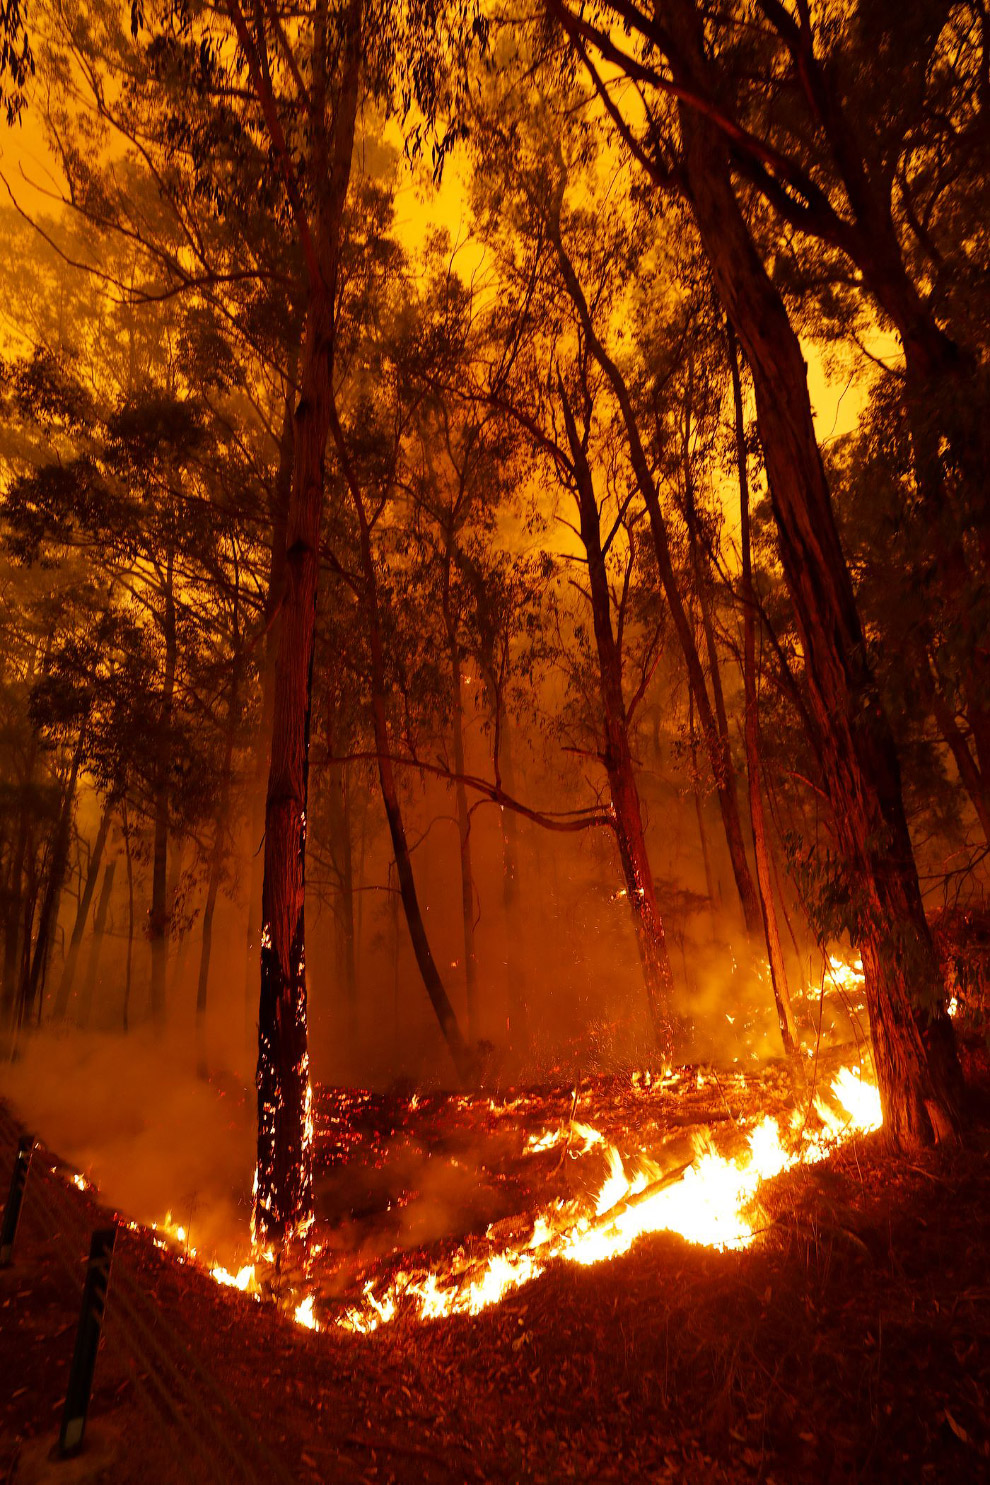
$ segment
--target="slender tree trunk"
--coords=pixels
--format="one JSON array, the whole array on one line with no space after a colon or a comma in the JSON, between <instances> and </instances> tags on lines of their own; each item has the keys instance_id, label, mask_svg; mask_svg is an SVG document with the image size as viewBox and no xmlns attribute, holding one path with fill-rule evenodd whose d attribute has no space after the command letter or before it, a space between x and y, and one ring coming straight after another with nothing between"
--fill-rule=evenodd
<instances>
[{"instance_id":1,"label":"slender tree trunk","mask_svg":"<svg viewBox=\"0 0 990 1485\"><path fill-rule=\"evenodd\" d=\"M990 796L985 777L958 723L955 711L941 691L938 680L929 673L927 686L931 708L937 726L953 757L960 780L973 806L986 841L990 845Z\"/></svg>"},{"instance_id":2,"label":"slender tree trunk","mask_svg":"<svg viewBox=\"0 0 990 1485\"><path fill-rule=\"evenodd\" d=\"M759 931L761 917L757 892L749 868L737 795L735 774L710 594L710 575L701 546L693 476L690 461L690 439L686 431L683 457L685 469L685 502L691 559L708 660L713 708L723 775L720 786L731 799L730 808L721 815L747 934L754 941Z\"/></svg>"},{"instance_id":3,"label":"slender tree trunk","mask_svg":"<svg viewBox=\"0 0 990 1485\"><path fill-rule=\"evenodd\" d=\"M165 648L165 658L159 719L160 732L155 773L154 802L154 827L152 857L152 897L148 933L151 950L151 982L150 997L152 1020L159 1030L164 1024L170 911L167 874L169 837L173 715L177 661L177 641L174 584L174 552L171 545L167 553L164 580L165 605L162 629Z\"/></svg>"},{"instance_id":4,"label":"slender tree trunk","mask_svg":"<svg viewBox=\"0 0 990 1485\"><path fill-rule=\"evenodd\" d=\"M223 871L224 858L230 835L230 813L234 750L241 719L241 677L243 657L239 649L234 655L231 673L231 685L220 782L220 794L208 874L207 893L203 916L201 947L197 986L196 1013L199 1073L205 1077L206 1059L204 1038L214 915Z\"/></svg>"},{"instance_id":5,"label":"slender tree trunk","mask_svg":"<svg viewBox=\"0 0 990 1485\"><path fill-rule=\"evenodd\" d=\"M563 413L574 466L581 535L587 558L605 737L603 757L615 816L615 833L643 973L650 1016L657 1047L665 1062L670 1062L673 1050L671 1002L673 979L665 935L646 846L641 807L629 743L627 715L622 690L622 664L611 621L611 598L601 538L599 513L590 467L571 411L561 385Z\"/></svg>"},{"instance_id":6,"label":"slender tree trunk","mask_svg":"<svg viewBox=\"0 0 990 1485\"><path fill-rule=\"evenodd\" d=\"M130 825L125 801L122 805L122 832L124 842L128 897L128 927L124 992L122 1008L122 1027L125 1034L129 1028L130 1001L132 985L132 967L135 921L135 904Z\"/></svg>"},{"instance_id":7,"label":"slender tree trunk","mask_svg":"<svg viewBox=\"0 0 990 1485\"><path fill-rule=\"evenodd\" d=\"M758 931L759 919L756 896L746 854L727 734L721 736L710 699L691 621L687 613L673 564L669 534L625 379L595 330L585 295L562 243L558 215L550 224L564 283L580 317L589 348L611 385L623 419L633 474L647 509L660 579L684 659L713 776L734 878L749 933Z\"/></svg>"},{"instance_id":8,"label":"slender tree trunk","mask_svg":"<svg viewBox=\"0 0 990 1485\"><path fill-rule=\"evenodd\" d=\"M523 924L521 920L518 827L514 811L500 808L502 847L502 893L507 989L508 1024L507 1028L509 1044L516 1052L524 1054L529 1048L529 1028L526 961L523 943ZM509 796L515 797L514 766L510 731L504 711L498 731L499 760L498 765L502 786ZM495 704L501 707L503 702L499 696Z\"/></svg>"},{"instance_id":9,"label":"slender tree trunk","mask_svg":"<svg viewBox=\"0 0 990 1485\"><path fill-rule=\"evenodd\" d=\"M108 803L104 808L91 852L85 882L76 913L70 942L53 1007L53 1018L60 1020L65 1016L74 981L81 944L100 871L103 853L112 816L112 807Z\"/></svg>"},{"instance_id":10,"label":"slender tree trunk","mask_svg":"<svg viewBox=\"0 0 990 1485\"><path fill-rule=\"evenodd\" d=\"M836 832L853 887L878 1078L886 1126L892 1138L906 1146L952 1138L960 1120L962 1083L940 970L925 915L903 806L898 756L870 667L815 434L802 352L784 306L763 265L736 198L723 144L712 122L684 105L678 105L687 184L696 221L722 303L743 347L753 375L759 426L779 535L780 555L800 631L812 709L821 734L823 772L833 800ZM700 75L704 67L701 29L693 0L670 0L667 16L677 42Z\"/></svg>"},{"instance_id":11,"label":"slender tree trunk","mask_svg":"<svg viewBox=\"0 0 990 1485\"><path fill-rule=\"evenodd\" d=\"M335 947L337 980L342 989L347 1022L347 1034L350 1047L356 1049L358 1040L358 1010L355 945L356 936L351 793L346 764L333 764L329 781L330 847L337 879L334 891ZM334 738L328 734L327 745L329 755L334 756Z\"/></svg>"},{"instance_id":12,"label":"slender tree trunk","mask_svg":"<svg viewBox=\"0 0 990 1485\"><path fill-rule=\"evenodd\" d=\"M387 684L377 577L371 543L371 535L359 489L352 477L351 484L359 523L366 617L371 658L372 713L379 777L403 907L417 964L459 1078L465 1082L472 1074L472 1060L434 958L420 907L391 756L387 714ZM342 460L348 460L340 424L335 421L334 430Z\"/></svg>"},{"instance_id":13,"label":"slender tree trunk","mask_svg":"<svg viewBox=\"0 0 990 1485\"><path fill-rule=\"evenodd\" d=\"M84 732L81 731L73 754L53 841L49 869L39 915L36 941L20 1019L26 1020L33 1010L40 1021L45 979L67 867L78 776L84 745Z\"/></svg>"},{"instance_id":14,"label":"slender tree trunk","mask_svg":"<svg viewBox=\"0 0 990 1485\"><path fill-rule=\"evenodd\" d=\"M705 824L697 751L697 740L694 715L694 700L692 690L688 688L689 713L688 718L689 741L692 763L692 793L699 836L709 910L712 943L717 943L719 926L718 910L721 906L721 896L716 897L716 890L712 871L707 828Z\"/></svg>"},{"instance_id":15,"label":"slender tree trunk","mask_svg":"<svg viewBox=\"0 0 990 1485\"><path fill-rule=\"evenodd\" d=\"M749 487L742 393L734 333L729 327L729 359L733 394L735 438L740 500L743 623L744 627L743 662L745 719L744 724L750 815L754 842L760 903L772 987L782 1042L788 1056L794 1056L798 1039L791 1003L777 916L761 783L759 718L756 667L756 615L751 552Z\"/></svg>"},{"instance_id":16,"label":"slender tree trunk","mask_svg":"<svg viewBox=\"0 0 990 1485\"><path fill-rule=\"evenodd\" d=\"M452 683L452 724L454 769L457 776L455 791L459 845L459 858L461 889L461 910L464 951L465 980L468 1038L474 1044L478 1039L477 968L474 923L475 886L473 872L471 842L471 823L463 777L465 770L463 732L463 694L460 651L456 638L450 637L450 659Z\"/></svg>"},{"instance_id":17,"label":"slender tree trunk","mask_svg":"<svg viewBox=\"0 0 990 1485\"><path fill-rule=\"evenodd\" d=\"M311 248L317 261L309 266L305 339L302 351L300 394L294 418L292 487L287 521L285 590L279 627L268 788L266 801L257 1079L258 1099L258 1157L253 1230L258 1243L283 1250L293 1237L304 1238L313 1221L312 1158L312 1091L309 1073L305 955L305 859L310 720L325 458L333 393L335 311L344 206L350 177L362 53L362 0L350 0L342 22L341 81L333 112L332 140L324 118L328 97L328 7L320 4L313 18L314 52L310 86L315 105L308 166L314 202Z\"/></svg>"},{"instance_id":18,"label":"slender tree trunk","mask_svg":"<svg viewBox=\"0 0 990 1485\"><path fill-rule=\"evenodd\" d=\"M106 866L96 912L85 978L80 997L80 1025L85 1028L89 1025L91 1018L93 996L97 981L97 975L116 867L116 862L111 860Z\"/></svg>"}]
</instances>

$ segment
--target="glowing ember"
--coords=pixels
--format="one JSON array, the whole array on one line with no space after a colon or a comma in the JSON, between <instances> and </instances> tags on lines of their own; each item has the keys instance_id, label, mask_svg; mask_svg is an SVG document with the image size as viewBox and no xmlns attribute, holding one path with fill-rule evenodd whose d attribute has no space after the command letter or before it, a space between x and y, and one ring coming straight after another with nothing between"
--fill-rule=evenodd
<instances>
[{"instance_id":1,"label":"glowing ember","mask_svg":"<svg viewBox=\"0 0 990 1485\"><path fill-rule=\"evenodd\" d=\"M768 1115L749 1132L747 1152L738 1158L726 1158L710 1148L702 1149L687 1166L668 1172L641 1156L631 1171L614 1145L606 1145L608 1172L589 1209L575 1214L573 1203L559 1203L538 1217L528 1240L503 1248L461 1271L398 1272L382 1291L366 1283L361 1305L349 1309L337 1323L353 1332L368 1333L402 1313L424 1320L460 1314L475 1314L501 1300L508 1292L538 1277L556 1258L588 1266L624 1254L642 1234L663 1231L676 1233L692 1242L722 1250L748 1247L755 1234L752 1209L762 1183L802 1163L819 1161L852 1135L880 1129L882 1121L878 1091L847 1066L834 1077L827 1100L816 1098L814 1107L822 1128L810 1132L797 1113L792 1138L786 1140L778 1121ZM582 1154L604 1141L599 1131L576 1125L570 1131L554 1130L528 1140L527 1153L553 1148L576 1135L583 1143Z\"/></svg>"}]
</instances>

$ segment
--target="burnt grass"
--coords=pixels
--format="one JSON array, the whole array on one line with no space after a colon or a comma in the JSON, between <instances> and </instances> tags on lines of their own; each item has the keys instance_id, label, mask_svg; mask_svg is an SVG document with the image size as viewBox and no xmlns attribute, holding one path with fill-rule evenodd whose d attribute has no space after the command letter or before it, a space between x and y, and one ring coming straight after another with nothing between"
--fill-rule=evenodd
<instances>
[{"instance_id":1,"label":"burnt grass","mask_svg":"<svg viewBox=\"0 0 990 1485\"><path fill-rule=\"evenodd\" d=\"M294 1325L274 1307L217 1287L200 1270L153 1246L144 1232L122 1231L114 1261L120 1296L138 1287L148 1298L157 1353L135 1337L111 1290L106 1339L100 1355L87 1449L71 1465L49 1463L72 1348L81 1254L101 1214L91 1195L68 1189L39 1150L13 1268L0 1272L0 1481L103 1480L121 1485L274 1478L271 1460L296 1481L777 1481L975 1481L990 1478L990 1176L985 1114L980 1110L963 1150L909 1157L891 1155L880 1135L854 1140L824 1164L788 1174L764 1189L762 1235L746 1252L720 1254L663 1234L641 1239L627 1255L589 1269L560 1264L481 1315L424 1323L401 1319L364 1338L332 1328L315 1335ZM401 1122L396 1107L366 1098L360 1141L384 1155ZM509 1163L496 1155L483 1177L503 1207L518 1202ZM423 1110L418 1143L467 1140L445 1126L440 1107ZM990 1087L984 1043L967 1051L969 1081L982 1104ZM382 1211L381 1192L371 1177L357 1249L368 1272L367 1231ZM168 1359L195 1382L201 1402L170 1395ZM236 1441L236 1458L203 1446L209 1421ZM324 1204L335 1205L334 1158L324 1158ZM8 1170L15 1129L7 1116L0 1143ZM543 1156L548 1182L558 1168ZM616 1122L629 1117L618 1099Z\"/></svg>"}]
</instances>

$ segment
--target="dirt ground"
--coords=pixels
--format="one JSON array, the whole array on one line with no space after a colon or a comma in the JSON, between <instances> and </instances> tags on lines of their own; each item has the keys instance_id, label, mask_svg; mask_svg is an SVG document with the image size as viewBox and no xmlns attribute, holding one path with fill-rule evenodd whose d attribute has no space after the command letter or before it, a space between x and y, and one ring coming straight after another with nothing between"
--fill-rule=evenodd
<instances>
[{"instance_id":1,"label":"dirt ground","mask_svg":"<svg viewBox=\"0 0 990 1485\"><path fill-rule=\"evenodd\" d=\"M765 1197L766 1227L754 1248L722 1255L665 1234L641 1239L627 1255L589 1269L559 1265L477 1317L422 1323L399 1321L368 1336L302 1330L271 1306L219 1287L193 1266L155 1248L145 1232L120 1229L86 1447L74 1462L51 1459L71 1355L87 1237L104 1217L90 1195L68 1186L43 1147L35 1153L14 1266L0 1272L0 1481L28 1485L50 1481L150 1485L205 1481L318 1482L762 1481L766 1482L981 1481L990 1478L990 1169L982 1124L960 1152L909 1159L889 1156L880 1135L853 1141L827 1163L779 1178ZM9 1171L17 1132L9 1113L0 1122L0 1170ZM984 1083L984 1065L969 1068Z\"/></svg>"}]
</instances>

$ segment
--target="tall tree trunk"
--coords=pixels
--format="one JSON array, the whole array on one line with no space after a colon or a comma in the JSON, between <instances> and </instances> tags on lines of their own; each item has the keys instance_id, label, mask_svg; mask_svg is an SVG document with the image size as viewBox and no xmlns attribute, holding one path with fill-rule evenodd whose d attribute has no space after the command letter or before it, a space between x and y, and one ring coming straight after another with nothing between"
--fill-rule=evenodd
<instances>
[{"instance_id":1,"label":"tall tree trunk","mask_svg":"<svg viewBox=\"0 0 990 1485\"><path fill-rule=\"evenodd\" d=\"M287 564L287 523L294 468L294 414L300 345L297 337L291 346L286 379L282 429L270 507L271 536L268 580L265 604L265 639L262 653L260 718L255 743L255 768L248 822L247 850L249 866L245 969L245 1017L249 1040L255 1042L258 1001L258 957L260 953L261 909L264 858L262 848L265 823L267 778L269 773L281 609L285 591Z\"/></svg>"},{"instance_id":2,"label":"tall tree trunk","mask_svg":"<svg viewBox=\"0 0 990 1485\"><path fill-rule=\"evenodd\" d=\"M223 871L224 858L230 835L230 814L234 750L241 719L241 674L243 666L243 656L239 648L233 657L218 806L208 873L207 892L203 915L200 959L197 984L196 1015L199 1071L205 1077L206 1063L204 1038L214 915ZM235 630L237 623L235 606Z\"/></svg>"},{"instance_id":3,"label":"tall tree trunk","mask_svg":"<svg viewBox=\"0 0 990 1485\"><path fill-rule=\"evenodd\" d=\"M132 967L135 921L135 901L130 826L127 810L126 801L122 805L122 832L124 842L128 897L128 925L124 991L122 1007L122 1028L125 1033L129 1030L130 1003L132 984Z\"/></svg>"},{"instance_id":4,"label":"tall tree trunk","mask_svg":"<svg viewBox=\"0 0 990 1485\"><path fill-rule=\"evenodd\" d=\"M509 1044L517 1053L525 1053L529 1045L529 1028L526 961L523 940L523 924L521 920L518 827L514 811L500 808L502 850L502 895L508 1017L507 1027ZM502 719L498 729L498 775L505 792L515 798L514 768L511 735L503 708ZM499 695L495 702L496 706L504 707Z\"/></svg>"},{"instance_id":5,"label":"tall tree trunk","mask_svg":"<svg viewBox=\"0 0 990 1485\"><path fill-rule=\"evenodd\" d=\"M651 1022L658 1050L666 1063L670 1061L673 1049L671 1002L673 977L645 839L640 801L629 741L626 709L622 689L622 663L611 620L611 598L601 537L599 511L585 449L561 383L560 394L574 470L582 540L586 553L605 737L603 756L615 817L615 833L643 973Z\"/></svg>"},{"instance_id":6,"label":"tall tree trunk","mask_svg":"<svg viewBox=\"0 0 990 1485\"><path fill-rule=\"evenodd\" d=\"M97 981L97 975L116 867L116 861L110 860L106 866L96 912L86 972L80 998L79 1023L84 1029L91 1021L93 996Z\"/></svg>"},{"instance_id":7,"label":"tall tree trunk","mask_svg":"<svg viewBox=\"0 0 990 1485\"><path fill-rule=\"evenodd\" d=\"M946 698L940 686L938 678L929 672L922 675L934 719L943 740L951 752L962 785L971 801L987 843L990 844L990 793L985 776L957 720L955 709Z\"/></svg>"},{"instance_id":8,"label":"tall tree trunk","mask_svg":"<svg viewBox=\"0 0 990 1485\"><path fill-rule=\"evenodd\" d=\"M701 793L697 751L697 738L695 725L693 692L688 688L689 713L688 718L689 744L692 763L692 793L699 836L710 918L712 943L717 943L719 926L719 910L721 906L721 894L717 896L712 870L707 828L705 824L703 802Z\"/></svg>"},{"instance_id":9,"label":"tall tree trunk","mask_svg":"<svg viewBox=\"0 0 990 1485\"><path fill-rule=\"evenodd\" d=\"M156 760L154 792L154 826L152 856L152 895L148 932L151 951L151 975L150 998L152 1021L160 1030L165 1018L166 986L170 909L167 878L169 838L173 716L177 662L177 641L174 584L174 549L170 546L167 553L164 580L164 608L162 631L165 648L165 659L159 717L158 756Z\"/></svg>"},{"instance_id":10,"label":"tall tree trunk","mask_svg":"<svg viewBox=\"0 0 990 1485\"><path fill-rule=\"evenodd\" d=\"M74 750L52 845L49 869L39 915L37 934L21 1015L24 1021L33 1010L40 1022L45 977L56 926L60 902L66 874L79 768L83 753L85 728L80 733Z\"/></svg>"},{"instance_id":11,"label":"tall tree trunk","mask_svg":"<svg viewBox=\"0 0 990 1485\"><path fill-rule=\"evenodd\" d=\"M477 968L474 923L475 890L471 844L471 824L463 775L465 771L463 732L463 694L460 650L455 636L450 636L449 648L452 684L452 725L454 770L456 775L455 792L459 846L459 859L461 890L461 905L468 1039L474 1044L478 1039Z\"/></svg>"},{"instance_id":12,"label":"tall tree trunk","mask_svg":"<svg viewBox=\"0 0 990 1485\"><path fill-rule=\"evenodd\" d=\"M337 450L352 494L359 527L365 611L371 660L372 715L380 785L399 884L399 889L417 965L459 1078L465 1082L471 1075L473 1062L432 952L418 898L391 755L387 715L388 685L382 637L379 591L369 525L360 488L351 465L343 433L334 410L332 421Z\"/></svg>"},{"instance_id":13,"label":"tall tree trunk","mask_svg":"<svg viewBox=\"0 0 990 1485\"><path fill-rule=\"evenodd\" d=\"M687 613L674 567L668 530L627 385L618 364L611 358L595 329L583 289L563 245L560 230L559 205L550 226L565 286L578 312L589 347L613 389L625 427L632 471L647 509L660 580L682 652L712 772L735 882L749 933L759 931L757 901L746 853L727 733L720 735L690 619Z\"/></svg>"},{"instance_id":14,"label":"tall tree trunk","mask_svg":"<svg viewBox=\"0 0 990 1485\"><path fill-rule=\"evenodd\" d=\"M314 203L305 336L301 360L300 394L294 418L292 487L287 521L285 589L278 638L269 777L266 801L257 1079L258 1099L258 1156L253 1227L257 1242L282 1250L293 1237L304 1238L313 1221L312 1160L312 1092L309 1073L305 960L305 857L310 723L324 471L333 388L335 308L344 206L350 178L362 50L362 0L351 0L342 22L341 81L333 112L332 140L327 129L329 20L325 4L314 13L314 55L310 86L314 103L308 167Z\"/></svg>"},{"instance_id":15,"label":"tall tree trunk","mask_svg":"<svg viewBox=\"0 0 990 1485\"><path fill-rule=\"evenodd\" d=\"M749 488L742 392L734 334L730 326L728 334L729 361L733 395L735 440L740 500L740 536L742 559L744 722L750 815L754 842L760 903L772 987L782 1042L788 1056L794 1056L798 1038L790 998L776 909L761 781L759 716L756 668L756 615L751 552Z\"/></svg>"},{"instance_id":16,"label":"tall tree trunk","mask_svg":"<svg viewBox=\"0 0 990 1485\"><path fill-rule=\"evenodd\" d=\"M768 276L737 201L722 140L709 119L678 104L685 172L692 207L722 303L743 347L753 375L759 428L779 535L780 554L801 637L811 704L821 735L823 772L834 804L836 831L854 893L876 1067L886 1126L892 1138L906 1146L953 1138L961 1117L962 1083L940 970L925 916L903 805L898 757L870 666L815 433L801 348L780 296ZM666 16L679 46L706 87L703 35L693 0L670 0Z\"/></svg>"},{"instance_id":17,"label":"tall tree trunk","mask_svg":"<svg viewBox=\"0 0 990 1485\"><path fill-rule=\"evenodd\" d=\"M112 807L108 802L103 809L96 837L91 850L85 881L75 917L70 943L53 1006L53 1018L60 1020L65 1016L74 981L81 944L100 871L103 853L112 816Z\"/></svg>"},{"instance_id":18,"label":"tall tree trunk","mask_svg":"<svg viewBox=\"0 0 990 1485\"><path fill-rule=\"evenodd\" d=\"M347 1035L350 1049L356 1049L358 1041L358 1010L355 943L356 935L351 792L346 763L331 764L328 783L329 797L329 842L336 878L334 893L335 949L337 982L341 986L347 1023ZM336 744L328 728L327 747L329 756L334 757Z\"/></svg>"}]
</instances>

